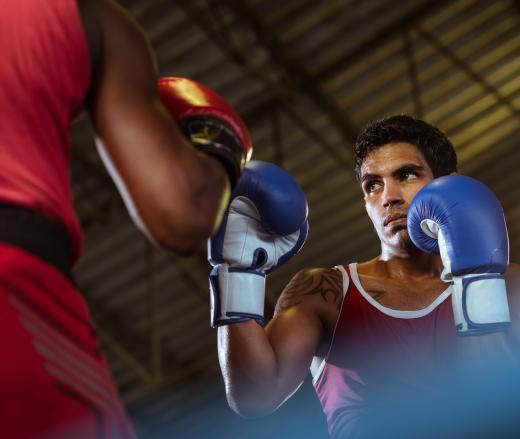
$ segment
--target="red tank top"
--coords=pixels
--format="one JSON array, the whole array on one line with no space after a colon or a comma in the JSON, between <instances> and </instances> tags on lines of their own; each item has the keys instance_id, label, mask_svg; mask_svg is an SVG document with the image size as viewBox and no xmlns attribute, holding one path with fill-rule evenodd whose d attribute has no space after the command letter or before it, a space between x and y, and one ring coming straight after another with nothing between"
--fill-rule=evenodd
<instances>
[{"instance_id":1,"label":"red tank top","mask_svg":"<svg viewBox=\"0 0 520 439\"><path fill-rule=\"evenodd\" d=\"M0 185L0 202L13 203L32 208L55 220L62 222L71 233L77 256L81 253L82 238L80 226L74 212L68 170L71 146L70 135L71 122L78 115L89 86L90 70L88 51L78 10L76 0L2 0L0 11L0 51L2 58L0 65Z\"/></svg>"},{"instance_id":2,"label":"red tank top","mask_svg":"<svg viewBox=\"0 0 520 439\"><path fill-rule=\"evenodd\" d=\"M451 288L446 289L428 308L417 311L399 311L386 308L373 299L361 286L355 263L347 267L340 267L343 273L344 299L329 352L325 359L314 359L311 369L315 388L327 419L329 431L333 438L346 438L363 433L363 426L370 422L370 418L387 403L396 405L400 399L417 395L435 388L444 375L450 371L453 366L456 336L451 303Z\"/></svg>"}]
</instances>

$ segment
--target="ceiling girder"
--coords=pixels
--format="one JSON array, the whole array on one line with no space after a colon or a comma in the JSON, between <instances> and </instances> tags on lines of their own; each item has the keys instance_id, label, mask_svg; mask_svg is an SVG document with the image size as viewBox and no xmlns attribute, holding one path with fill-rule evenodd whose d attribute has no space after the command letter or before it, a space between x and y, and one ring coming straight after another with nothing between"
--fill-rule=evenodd
<instances>
[{"instance_id":1,"label":"ceiling girder","mask_svg":"<svg viewBox=\"0 0 520 439\"><path fill-rule=\"evenodd\" d=\"M476 71L466 62L455 54L451 49L441 43L434 35L422 28L419 24L415 24L413 27L423 39L433 46L440 53L452 62L457 67L466 73L469 77L482 86L486 92L494 96L496 100L509 109L513 115L520 119L520 109L516 108L512 101L505 96L495 87L481 75Z\"/></svg>"},{"instance_id":2,"label":"ceiling girder","mask_svg":"<svg viewBox=\"0 0 520 439\"><path fill-rule=\"evenodd\" d=\"M228 5L240 19L247 20L258 40L266 49L277 66L281 68L285 73L286 81L287 86L294 89L300 93L305 93L325 112L336 128L343 136L348 143L353 144L359 132L358 127L351 121L349 117L331 97L320 89L319 84L299 61L290 56L282 43L276 35L275 29L272 29L265 25L261 18L249 4L246 0L226 0L224 3Z\"/></svg>"},{"instance_id":3,"label":"ceiling girder","mask_svg":"<svg viewBox=\"0 0 520 439\"><path fill-rule=\"evenodd\" d=\"M405 15L393 20L376 32L369 38L361 42L346 53L337 61L326 67L314 76L314 80L318 82L325 82L330 78L340 73L345 69L357 62L359 58L363 57L368 53L403 30L422 20L426 16L431 13L440 9L451 2L450 0L432 0L425 3L421 3Z\"/></svg>"}]
</instances>

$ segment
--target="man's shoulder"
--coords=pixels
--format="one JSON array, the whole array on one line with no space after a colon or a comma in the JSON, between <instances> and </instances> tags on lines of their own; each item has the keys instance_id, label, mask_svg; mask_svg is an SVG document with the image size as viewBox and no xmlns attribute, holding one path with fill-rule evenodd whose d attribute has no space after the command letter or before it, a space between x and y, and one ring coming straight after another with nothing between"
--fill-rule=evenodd
<instances>
[{"instance_id":1,"label":"man's shoulder","mask_svg":"<svg viewBox=\"0 0 520 439\"><path fill-rule=\"evenodd\" d=\"M337 267L315 267L313 268L304 268L297 272L286 286L279 299L277 305L277 310L286 309L298 305L307 307L336 306L341 302L343 294L343 274Z\"/></svg>"},{"instance_id":2,"label":"man's shoulder","mask_svg":"<svg viewBox=\"0 0 520 439\"><path fill-rule=\"evenodd\" d=\"M294 279L303 278L318 278L330 276L336 277L341 276L341 272L338 265L333 267L310 267L312 268L307 267L300 270L295 274L291 280L291 283Z\"/></svg>"},{"instance_id":3,"label":"man's shoulder","mask_svg":"<svg viewBox=\"0 0 520 439\"><path fill-rule=\"evenodd\" d=\"M332 288L337 288L342 289L343 277L342 271L337 267L315 267L311 268L303 268L295 274L285 289L294 289L299 292L305 293L311 290L319 289L323 287Z\"/></svg>"},{"instance_id":4,"label":"man's shoulder","mask_svg":"<svg viewBox=\"0 0 520 439\"><path fill-rule=\"evenodd\" d=\"M520 317L520 264L509 264L508 269L505 274L506 286L508 297L510 311L512 316L517 319Z\"/></svg>"},{"instance_id":5,"label":"man's shoulder","mask_svg":"<svg viewBox=\"0 0 520 439\"><path fill-rule=\"evenodd\" d=\"M510 263L505 274L506 283L508 289L516 295L520 295L520 264Z\"/></svg>"},{"instance_id":6,"label":"man's shoulder","mask_svg":"<svg viewBox=\"0 0 520 439\"><path fill-rule=\"evenodd\" d=\"M508 282L519 282L520 280L520 264L514 263L510 263L507 270L505 274L505 277Z\"/></svg>"},{"instance_id":7,"label":"man's shoulder","mask_svg":"<svg viewBox=\"0 0 520 439\"><path fill-rule=\"evenodd\" d=\"M506 273L513 272L520 273L520 264L516 263L510 263L506 272Z\"/></svg>"}]
</instances>

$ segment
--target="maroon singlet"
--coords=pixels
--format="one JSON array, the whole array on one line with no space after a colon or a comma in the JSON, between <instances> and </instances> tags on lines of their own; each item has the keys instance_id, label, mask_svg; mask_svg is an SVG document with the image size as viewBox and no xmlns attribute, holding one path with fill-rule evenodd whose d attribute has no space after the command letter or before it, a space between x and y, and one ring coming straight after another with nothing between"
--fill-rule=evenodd
<instances>
[{"instance_id":1,"label":"maroon singlet","mask_svg":"<svg viewBox=\"0 0 520 439\"><path fill-rule=\"evenodd\" d=\"M311 368L314 386L326 416L330 435L335 438L363 437L365 427L370 425L371 419L387 408L394 406L404 399L409 401L433 390L453 367L456 336L451 303L451 289L447 288L429 307L418 311L400 311L386 308L373 299L361 286L355 264L340 268L343 274L344 299L329 352L325 359L315 358Z\"/></svg>"}]
</instances>

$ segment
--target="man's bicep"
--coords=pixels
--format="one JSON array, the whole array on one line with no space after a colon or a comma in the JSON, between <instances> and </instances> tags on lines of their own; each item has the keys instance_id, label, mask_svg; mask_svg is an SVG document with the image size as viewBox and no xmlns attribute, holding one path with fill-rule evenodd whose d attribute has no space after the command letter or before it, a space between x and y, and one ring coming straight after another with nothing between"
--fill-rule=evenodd
<instances>
[{"instance_id":1,"label":"man's bicep","mask_svg":"<svg viewBox=\"0 0 520 439\"><path fill-rule=\"evenodd\" d=\"M280 376L285 377L293 375L292 381L293 391L307 376L312 360L328 333L326 318L334 313L342 297L342 287L341 274L332 269L307 269L299 272L290 282L284 290L277 303L274 317L267 327L267 333L277 357Z\"/></svg>"},{"instance_id":2,"label":"man's bicep","mask_svg":"<svg viewBox=\"0 0 520 439\"><path fill-rule=\"evenodd\" d=\"M189 195L192 181L186 169L199 170L197 155L187 140L180 132L174 120L162 105L158 94L156 69L148 42L137 23L116 3L109 0L95 0L98 21L103 33L101 54L90 101L90 111L97 137L97 143L103 159L129 206L131 212L138 212L144 224L153 229L162 230L157 224L162 224L161 214L166 211L173 220L180 218L184 207L195 206Z\"/></svg>"},{"instance_id":3,"label":"man's bicep","mask_svg":"<svg viewBox=\"0 0 520 439\"><path fill-rule=\"evenodd\" d=\"M148 128L142 124L150 123L148 113L156 112L159 99L156 86L157 70L151 49L145 36L140 27L126 11L114 2L109 0L96 0L97 21L101 30L102 37L100 53L97 63L93 68L95 72L92 87L91 110L97 130L104 137L117 136L122 127L126 130L142 130Z\"/></svg>"},{"instance_id":4,"label":"man's bicep","mask_svg":"<svg viewBox=\"0 0 520 439\"><path fill-rule=\"evenodd\" d=\"M285 398L293 393L301 384L309 373L310 365L319 345L323 333L321 324L317 316L304 307L297 305L276 314L267 326L266 331L275 355L277 365L278 387L280 392Z\"/></svg>"},{"instance_id":5,"label":"man's bicep","mask_svg":"<svg viewBox=\"0 0 520 439\"><path fill-rule=\"evenodd\" d=\"M149 165L156 169L167 168L173 171L177 168L181 169L185 158L189 161L194 157L193 148L179 130L174 120L161 103L157 86L157 67L150 44L141 28L128 12L112 0L92 0L95 4L96 17L102 35L97 65L93 66L94 72L89 101L89 109L97 135L119 169L124 174L128 165L133 168L137 162L144 167Z\"/></svg>"}]
</instances>

